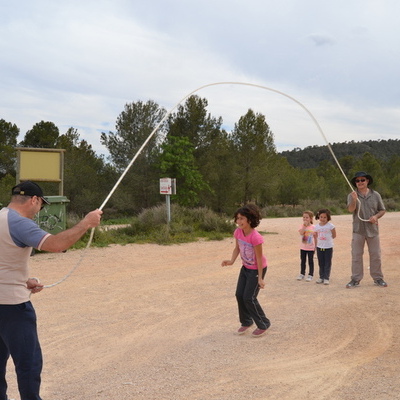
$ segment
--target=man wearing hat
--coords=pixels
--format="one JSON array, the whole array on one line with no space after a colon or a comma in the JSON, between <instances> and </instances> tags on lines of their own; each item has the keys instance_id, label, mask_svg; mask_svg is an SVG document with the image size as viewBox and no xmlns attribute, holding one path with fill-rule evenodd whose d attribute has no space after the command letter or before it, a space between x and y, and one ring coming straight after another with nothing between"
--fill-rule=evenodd
<instances>
[{"instance_id":1,"label":"man wearing hat","mask_svg":"<svg viewBox=\"0 0 400 400\"><path fill-rule=\"evenodd\" d=\"M55 235L50 234L39 228L32 219L48 202L43 195L42 189L35 183L30 181L25 181L13 187L11 200L8 206L0 210L0 400L7 400L6 366L8 358L12 357L15 367L21 400L41 400L39 393L41 379L42 361L42 355L37 333L35 311L30 301L30 295L41 291L44 287L37 278L29 278L29 272L28 263L32 248L52 252L60 252L66 250L83 236L86 231L99 225L102 211L96 210L89 213L77 224L71 228Z\"/></svg>"},{"instance_id":2,"label":"man wearing hat","mask_svg":"<svg viewBox=\"0 0 400 400\"><path fill-rule=\"evenodd\" d=\"M351 181L352 185L357 189L348 195L347 204L348 211L353 213L352 255L352 273L351 280L345 287L352 288L358 286L364 275L363 262L363 255L365 243L367 243L370 262L370 274L377 286L383 287L387 287L387 283L384 281L381 266L381 254L379 232L378 221L385 213L385 208L380 194L369 187L373 182L372 177L364 172L360 171L355 174Z\"/></svg>"}]
</instances>

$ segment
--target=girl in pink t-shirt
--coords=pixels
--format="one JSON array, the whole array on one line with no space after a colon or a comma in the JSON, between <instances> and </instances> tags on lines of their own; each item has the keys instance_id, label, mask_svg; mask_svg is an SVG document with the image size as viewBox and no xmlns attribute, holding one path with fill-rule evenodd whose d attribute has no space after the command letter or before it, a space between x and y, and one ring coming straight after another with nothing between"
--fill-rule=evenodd
<instances>
[{"instance_id":1,"label":"girl in pink t-shirt","mask_svg":"<svg viewBox=\"0 0 400 400\"><path fill-rule=\"evenodd\" d=\"M270 325L270 321L266 316L257 299L260 288L263 289L265 285L264 279L267 269L267 260L263 253L262 247L264 240L262 236L255 228L259 225L261 218L261 214L259 208L254 204L248 204L235 211L234 219L238 227L234 233L236 244L230 260L224 260L220 265L225 266L232 265L240 254L242 265L237 284L236 292L241 326L238 330L238 334L244 334L254 323L258 326L252 333L252 337L259 337L265 334Z\"/></svg>"},{"instance_id":2,"label":"girl in pink t-shirt","mask_svg":"<svg viewBox=\"0 0 400 400\"><path fill-rule=\"evenodd\" d=\"M312 211L303 211L303 222L298 231L301 236L300 249L300 273L297 278L298 281L305 279L306 269L306 263L308 258L309 269L309 273L305 281L312 281L314 273L314 264L315 242L314 234L315 228L313 224L313 217L314 215Z\"/></svg>"}]
</instances>

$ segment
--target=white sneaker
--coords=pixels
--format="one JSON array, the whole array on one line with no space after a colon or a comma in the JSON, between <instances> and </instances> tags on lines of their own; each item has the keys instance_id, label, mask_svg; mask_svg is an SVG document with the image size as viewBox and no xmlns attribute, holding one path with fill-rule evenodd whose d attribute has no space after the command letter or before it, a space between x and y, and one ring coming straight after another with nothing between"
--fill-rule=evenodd
<instances>
[{"instance_id":1,"label":"white sneaker","mask_svg":"<svg viewBox=\"0 0 400 400\"><path fill-rule=\"evenodd\" d=\"M304 279L304 275L303 274L299 274L301 275L298 275L297 280L299 280L299 281L303 279Z\"/></svg>"},{"instance_id":2,"label":"white sneaker","mask_svg":"<svg viewBox=\"0 0 400 400\"><path fill-rule=\"evenodd\" d=\"M320 278L316 281L317 284L321 284L325 281L324 280Z\"/></svg>"},{"instance_id":3,"label":"white sneaker","mask_svg":"<svg viewBox=\"0 0 400 400\"><path fill-rule=\"evenodd\" d=\"M325 285L329 285L330 283L331 282L327 279L324 279L323 284Z\"/></svg>"},{"instance_id":4,"label":"white sneaker","mask_svg":"<svg viewBox=\"0 0 400 400\"><path fill-rule=\"evenodd\" d=\"M309 275L308 275L306 279L306 281L310 282L311 280L312 282L313 276Z\"/></svg>"}]
</instances>

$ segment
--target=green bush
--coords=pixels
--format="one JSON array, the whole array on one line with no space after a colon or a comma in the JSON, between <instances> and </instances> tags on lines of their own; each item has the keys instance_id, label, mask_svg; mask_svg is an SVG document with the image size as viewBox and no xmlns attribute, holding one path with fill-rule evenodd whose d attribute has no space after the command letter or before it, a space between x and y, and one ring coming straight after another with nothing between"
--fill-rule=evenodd
<instances>
[{"instance_id":1,"label":"green bush","mask_svg":"<svg viewBox=\"0 0 400 400\"><path fill-rule=\"evenodd\" d=\"M102 228L96 228L93 240L93 246L99 247L114 244L143 243L155 243L164 245L168 244L192 242L202 238L209 240L221 240L231 236L236 226L232 218L222 214L218 214L205 207L195 208L189 208L173 204L171 208L171 222L167 224L167 213L165 205L161 205L144 210L137 216L118 220L112 219L115 225L123 224L127 226L116 229L106 229L108 224L102 223ZM315 213L322 208L329 208L334 216L347 213L345 201L329 200L322 202L315 200L307 200L296 206L282 205L267 206L261 210L263 218L301 217L304 210L310 210ZM395 211L400 209L400 199L395 198L391 199L383 199L388 211ZM76 215L68 214L67 227L73 226L81 219ZM73 248L82 248L86 246L89 239L89 231Z\"/></svg>"},{"instance_id":2,"label":"green bush","mask_svg":"<svg viewBox=\"0 0 400 400\"><path fill-rule=\"evenodd\" d=\"M131 218L127 225L117 229L107 228L107 225L96 229L93 241L93 246L105 246L109 244L144 243L170 244L175 243L183 243L195 241L201 238L205 238L209 240L221 240L232 235L235 225L227 216L216 213L207 208L188 208L177 205L171 206L171 220L169 224L167 222L167 212L165 204L147 209L143 210L138 216ZM85 246L89 239L89 232L73 247L80 248ZM71 215L68 222L72 224L78 222L77 216ZM118 226L122 221L115 221Z\"/></svg>"},{"instance_id":3,"label":"green bush","mask_svg":"<svg viewBox=\"0 0 400 400\"><path fill-rule=\"evenodd\" d=\"M385 199L383 200L387 211L396 211L400 210L400 198L391 198L389 199Z\"/></svg>"}]
</instances>

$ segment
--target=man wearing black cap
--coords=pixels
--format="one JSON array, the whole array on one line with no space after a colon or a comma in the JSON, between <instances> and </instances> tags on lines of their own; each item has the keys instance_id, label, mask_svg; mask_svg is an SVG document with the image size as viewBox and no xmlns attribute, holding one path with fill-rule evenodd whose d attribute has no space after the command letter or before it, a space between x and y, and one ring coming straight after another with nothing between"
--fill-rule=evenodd
<instances>
[{"instance_id":1,"label":"man wearing black cap","mask_svg":"<svg viewBox=\"0 0 400 400\"><path fill-rule=\"evenodd\" d=\"M32 248L52 252L60 252L65 250L77 241L88 230L99 225L102 211L96 210L89 213L74 227L54 235L40 229L32 219L47 202L40 187L31 181L25 181L13 187L11 200L8 206L0 210L0 400L7 400L7 384L5 379L7 359L11 356L14 362L21 400L41 400L39 393L41 379L42 361L42 355L37 333L35 311L30 301L30 295L41 291L44 287L37 278L29 278L28 262Z\"/></svg>"},{"instance_id":2,"label":"man wearing black cap","mask_svg":"<svg viewBox=\"0 0 400 400\"><path fill-rule=\"evenodd\" d=\"M384 281L381 266L381 254L378 221L385 213L385 208L380 194L369 187L373 182L372 177L366 173L361 171L356 173L351 182L357 189L348 195L347 204L348 210L353 213L352 255L352 273L351 280L345 287L352 288L358 286L364 274L363 265L363 255L365 242L367 243L370 262L370 274L373 279L375 284L381 287L387 287L387 283Z\"/></svg>"}]
</instances>

